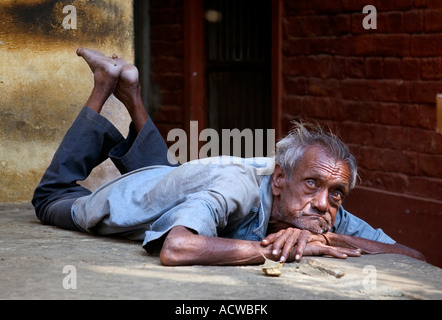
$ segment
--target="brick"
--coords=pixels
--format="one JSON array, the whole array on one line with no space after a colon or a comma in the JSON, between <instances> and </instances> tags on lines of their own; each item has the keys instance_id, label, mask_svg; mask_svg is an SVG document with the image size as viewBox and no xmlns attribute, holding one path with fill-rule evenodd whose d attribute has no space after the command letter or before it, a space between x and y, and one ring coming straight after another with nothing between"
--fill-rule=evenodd
<instances>
[{"instance_id":1,"label":"brick","mask_svg":"<svg viewBox=\"0 0 442 320\"><path fill-rule=\"evenodd\" d=\"M365 65L364 58L347 58L346 61L346 73L347 77L354 78L364 78L365 76Z\"/></svg>"},{"instance_id":2,"label":"brick","mask_svg":"<svg viewBox=\"0 0 442 320\"><path fill-rule=\"evenodd\" d=\"M303 20L302 17L296 16L288 16L290 17L286 17L282 24L284 32L285 35L289 37L303 37L305 36L304 29L302 23Z\"/></svg>"},{"instance_id":3,"label":"brick","mask_svg":"<svg viewBox=\"0 0 442 320\"><path fill-rule=\"evenodd\" d=\"M441 93L442 87L441 83L438 81L415 81L411 82L404 83L408 91L409 102L414 103L422 104L429 103L435 103L436 95L439 93Z\"/></svg>"},{"instance_id":4,"label":"brick","mask_svg":"<svg viewBox=\"0 0 442 320\"><path fill-rule=\"evenodd\" d=\"M414 4L414 0L398 0L390 1L378 0L374 0L374 4L378 10L379 11L404 11L412 8Z\"/></svg>"},{"instance_id":5,"label":"brick","mask_svg":"<svg viewBox=\"0 0 442 320\"><path fill-rule=\"evenodd\" d=\"M286 56L307 55L311 53L310 44L311 39L305 38L289 38L283 41L282 50L283 54Z\"/></svg>"},{"instance_id":6,"label":"brick","mask_svg":"<svg viewBox=\"0 0 442 320\"><path fill-rule=\"evenodd\" d=\"M402 81L390 80L377 80L372 83L372 100L378 101L393 102L407 102L409 98L408 97L409 93L408 92L408 87L404 85Z\"/></svg>"},{"instance_id":7,"label":"brick","mask_svg":"<svg viewBox=\"0 0 442 320\"><path fill-rule=\"evenodd\" d=\"M432 130L413 129L409 129L409 134L403 138L406 142L405 145L409 148L413 148L416 152L430 154L442 154L442 135Z\"/></svg>"},{"instance_id":8,"label":"brick","mask_svg":"<svg viewBox=\"0 0 442 320\"><path fill-rule=\"evenodd\" d=\"M409 56L410 52L410 36L405 34L381 34L376 36L373 42L373 54L378 56L382 56L399 57Z\"/></svg>"},{"instance_id":9,"label":"brick","mask_svg":"<svg viewBox=\"0 0 442 320\"><path fill-rule=\"evenodd\" d=\"M402 76L404 80L419 80L421 72L420 71L420 59L414 58L403 58L402 61Z\"/></svg>"},{"instance_id":10,"label":"brick","mask_svg":"<svg viewBox=\"0 0 442 320\"><path fill-rule=\"evenodd\" d=\"M307 94L308 83L308 79L307 78L303 78L297 77L296 78L290 77L284 77L286 78L284 82L285 90L287 95L300 95L302 96Z\"/></svg>"},{"instance_id":11,"label":"brick","mask_svg":"<svg viewBox=\"0 0 442 320\"><path fill-rule=\"evenodd\" d=\"M394 150L386 149L381 152L380 160L382 164L382 171L389 172L395 172L408 175L415 175L417 171L417 153L413 152L401 150Z\"/></svg>"},{"instance_id":12,"label":"brick","mask_svg":"<svg viewBox=\"0 0 442 320\"><path fill-rule=\"evenodd\" d=\"M429 9L440 9L442 4L441 0L426 0L427 4L426 2L426 7Z\"/></svg>"},{"instance_id":13,"label":"brick","mask_svg":"<svg viewBox=\"0 0 442 320\"><path fill-rule=\"evenodd\" d=\"M312 64L314 64L315 58L310 56L296 56L292 57L288 57L283 60L284 66L283 71L285 75L292 76L310 76L314 74L312 71Z\"/></svg>"},{"instance_id":14,"label":"brick","mask_svg":"<svg viewBox=\"0 0 442 320\"><path fill-rule=\"evenodd\" d=\"M362 14L362 8L361 11L358 13L351 14L351 32L356 35L361 34L378 32L378 30L372 30L374 29L366 30L363 25L363 21L366 15L367 14ZM379 23L379 19L377 22L377 28L378 28L384 24Z\"/></svg>"},{"instance_id":15,"label":"brick","mask_svg":"<svg viewBox=\"0 0 442 320\"><path fill-rule=\"evenodd\" d=\"M402 63L401 59L397 58L385 58L384 61L383 69L384 73L383 74L384 78L389 79L401 79L402 77Z\"/></svg>"},{"instance_id":16,"label":"brick","mask_svg":"<svg viewBox=\"0 0 442 320\"><path fill-rule=\"evenodd\" d=\"M442 179L437 179L415 176L417 177L411 177L409 178L412 188L410 191L413 195L425 197L436 200L442 200Z\"/></svg>"},{"instance_id":17,"label":"brick","mask_svg":"<svg viewBox=\"0 0 442 320\"><path fill-rule=\"evenodd\" d=\"M376 125L372 127L372 133L373 137L372 141L372 145L378 148L401 150L405 149L404 148L402 143L397 143L402 141L402 139L407 139L407 133L406 129L400 127L388 126L382 126Z\"/></svg>"},{"instance_id":18,"label":"brick","mask_svg":"<svg viewBox=\"0 0 442 320\"><path fill-rule=\"evenodd\" d=\"M375 44L375 35L371 34L361 34L363 35L351 36L347 36L339 39L338 43L339 51L342 55L349 56L372 56L376 54L374 54Z\"/></svg>"},{"instance_id":19,"label":"brick","mask_svg":"<svg viewBox=\"0 0 442 320\"><path fill-rule=\"evenodd\" d=\"M328 15L321 15L317 16L298 17L296 22L300 24L300 28L302 29L302 36L337 36L349 33L350 29L350 19L348 16L340 15L336 16Z\"/></svg>"},{"instance_id":20,"label":"brick","mask_svg":"<svg viewBox=\"0 0 442 320\"><path fill-rule=\"evenodd\" d=\"M422 10L412 10L403 13L403 26L404 32L409 33L419 33L423 32L424 28L424 15Z\"/></svg>"},{"instance_id":21,"label":"brick","mask_svg":"<svg viewBox=\"0 0 442 320\"><path fill-rule=\"evenodd\" d=\"M372 83L366 80L360 79L347 79L341 82L341 93L343 98L349 100L353 100L368 101L372 100Z\"/></svg>"},{"instance_id":22,"label":"brick","mask_svg":"<svg viewBox=\"0 0 442 320\"><path fill-rule=\"evenodd\" d=\"M441 47L442 39L442 34L426 34L422 35L410 35L410 55L414 57L442 56L442 45Z\"/></svg>"},{"instance_id":23,"label":"brick","mask_svg":"<svg viewBox=\"0 0 442 320\"><path fill-rule=\"evenodd\" d=\"M424 17L424 31L427 32L438 32L442 31L442 21L441 17L442 13L442 9L438 10L425 10Z\"/></svg>"},{"instance_id":24,"label":"brick","mask_svg":"<svg viewBox=\"0 0 442 320\"><path fill-rule=\"evenodd\" d=\"M365 74L367 78L372 78L376 79L383 78L384 76L384 71L383 73L384 66L384 62L382 58L370 58L370 57L365 59Z\"/></svg>"},{"instance_id":25,"label":"brick","mask_svg":"<svg viewBox=\"0 0 442 320\"><path fill-rule=\"evenodd\" d=\"M421 78L424 80L440 80L442 77L442 60L439 56L435 58L425 58L421 60Z\"/></svg>"},{"instance_id":26,"label":"brick","mask_svg":"<svg viewBox=\"0 0 442 320\"><path fill-rule=\"evenodd\" d=\"M313 54L328 54L339 55L342 53L341 48L342 50L341 42L340 40L335 38L336 37L314 37L310 39L310 52Z\"/></svg>"},{"instance_id":27,"label":"brick","mask_svg":"<svg viewBox=\"0 0 442 320\"><path fill-rule=\"evenodd\" d=\"M311 15L315 14L315 10L312 7L312 3L309 1L285 1L283 2L284 6L284 11L288 16L293 15L301 15L299 16L306 15Z\"/></svg>"},{"instance_id":28,"label":"brick","mask_svg":"<svg viewBox=\"0 0 442 320\"><path fill-rule=\"evenodd\" d=\"M401 105L400 120L400 125L424 129L435 130L436 124L436 111L434 105L429 105L407 104Z\"/></svg>"},{"instance_id":29,"label":"brick","mask_svg":"<svg viewBox=\"0 0 442 320\"><path fill-rule=\"evenodd\" d=\"M414 0L414 7L419 8L426 8L427 6L427 0Z\"/></svg>"},{"instance_id":30,"label":"brick","mask_svg":"<svg viewBox=\"0 0 442 320\"><path fill-rule=\"evenodd\" d=\"M364 146L368 146L372 145L372 139L373 141L372 133L372 129L373 125L369 124L354 122L339 123L340 132L341 132L340 136L342 136L346 143Z\"/></svg>"},{"instance_id":31,"label":"brick","mask_svg":"<svg viewBox=\"0 0 442 320\"><path fill-rule=\"evenodd\" d=\"M340 2L341 1L333 1L315 0L311 0L308 2L311 2L311 6L315 11L318 14L334 14L338 13L342 11L342 6Z\"/></svg>"},{"instance_id":32,"label":"brick","mask_svg":"<svg viewBox=\"0 0 442 320\"><path fill-rule=\"evenodd\" d=\"M346 101L341 103L348 109L347 113L349 118L355 121L374 124L396 125L400 124L399 118L400 114L400 104L396 103L386 103L374 101L375 102L357 101Z\"/></svg>"},{"instance_id":33,"label":"brick","mask_svg":"<svg viewBox=\"0 0 442 320\"><path fill-rule=\"evenodd\" d=\"M367 6L367 1L361 0L342 0L341 2L342 8L344 11L348 11L352 12L356 11L357 12L362 12L363 9L366 4Z\"/></svg>"},{"instance_id":34,"label":"brick","mask_svg":"<svg viewBox=\"0 0 442 320\"><path fill-rule=\"evenodd\" d=\"M379 31L385 30L385 32L390 33L403 33L405 28L404 25L408 22L404 20L404 17L403 12L399 11L394 11L396 12L390 12L383 14L378 14L378 20L379 18L378 26L380 29Z\"/></svg>"},{"instance_id":35,"label":"brick","mask_svg":"<svg viewBox=\"0 0 442 320\"><path fill-rule=\"evenodd\" d=\"M434 178L442 179L442 155L438 154L431 154L433 155L425 154L420 154L418 157L418 168L419 170L418 175L423 176Z\"/></svg>"},{"instance_id":36,"label":"brick","mask_svg":"<svg viewBox=\"0 0 442 320\"><path fill-rule=\"evenodd\" d=\"M369 187L383 190L387 190L390 192L406 193L409 189L410 185L409 178L408 176L402 174L394 173L379 171L371 171L361 168L360 172L361 180L362 180L361 185Z\"/></svg>"}]
</instances>

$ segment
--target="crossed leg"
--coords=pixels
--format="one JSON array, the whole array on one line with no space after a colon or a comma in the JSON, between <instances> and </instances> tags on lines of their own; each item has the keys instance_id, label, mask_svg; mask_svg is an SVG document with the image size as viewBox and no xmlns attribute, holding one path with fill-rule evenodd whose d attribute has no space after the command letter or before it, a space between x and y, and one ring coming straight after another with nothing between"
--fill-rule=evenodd
<instances>
[{"instance_id":1,"label":"crossed leg","mask_svg":"<svg viewBox=\"0 0 442 320\"><path fill-rule=\"evenodd\" d=\"M107 99L112 94L123 103L128 111L137 132L140 132L147 120L148 116L141 97L141 87L139 83L139 78L138 69L124 60L115 55L111 57L107 57L100 52L93 50L80 47L77 50L77 55L82 57L86 61L94 75L94 87L86 104L89 108L99 113Z\"/></svg>"},{"instance_id":2,"label":"crossed leg","mask_svg":"<svg viewBox=\"0 0 442 320\"><path fill-rule=\"evenodd\" d=\"M71 214L72 204L80 197L91 195L91 191L81 186L76 182L87 179L92 169L110 157L119 170L123 173L152 165L170 165L167 160L167 147L156 127L149 118L142 102L137 68L116 56L108 57L97 51L79 47L77 52L88 64L94 76L94 86L85 106L75 120L67 132L35 191L32 201L38 218L45 224L55 225L61 228L79 230ZM99 114L104 104L111 94L121 101L127 109L132 119L128 137L124 138L118 130L107 120Z\"/></svg>"}]
</instances>

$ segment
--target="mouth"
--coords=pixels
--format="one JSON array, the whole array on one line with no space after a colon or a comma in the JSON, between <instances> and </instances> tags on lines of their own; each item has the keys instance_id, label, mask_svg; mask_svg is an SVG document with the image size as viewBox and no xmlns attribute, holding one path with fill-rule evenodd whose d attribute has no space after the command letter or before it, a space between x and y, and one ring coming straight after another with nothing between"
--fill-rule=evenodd
<instances>
[{"instance_id":1,"label":"mouth","mask_svg":"<svg viewBox=\"0 0 442 320\"><path fill-rule=\"evenodd\" d=\"M320 223L318 224L322 227L320 228L330 228L331 226L331 221L329 217L326 213L322 214L315 213L309 212L302 212L302 214L301 216L306 222L309 221L316 223Z\"/></svg>"},{"instance_id":2,"label":"mouth","mask_svg":"<svg viewBox=\"0 0 442 320\"><path fill-rule=\"evenodd\" d=\"M324 214L311 213L301 212L301 216L304 217L310 218L314 218L318 219L321 218L325 220L324 216L326 215Z\"/></svg>"}]
</instances>

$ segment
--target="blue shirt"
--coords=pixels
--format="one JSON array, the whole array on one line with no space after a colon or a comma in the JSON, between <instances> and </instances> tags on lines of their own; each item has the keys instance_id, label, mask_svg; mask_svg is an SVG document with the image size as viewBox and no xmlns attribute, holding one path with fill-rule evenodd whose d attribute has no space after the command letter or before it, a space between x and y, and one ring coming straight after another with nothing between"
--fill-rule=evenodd
<instances>
[{"instance_id":1,"label":"blue shirt","mask_svg":"<svg viewBox=\"0 0 442 320\"><path fill-rule=\"evenodd\" d=\"M104 185L88 196L77 199L72 208L72 215L75 223L83 230L92 234L125 236L130 239L143 240L143 246L148 252L156 251L162 245L162 237L175 226L183 226L193 230L200 235L259 241L265 238L273 200L270 184L271 173L273 170L272 159L260 158L245 159L230 157L220 157L203 161L199 160L187 163L178 167L158 166L146 167L121 176ZM338 211L335 224L331 231L387 243L395 243L380 229L375 229L362 220L347 212L341 207Z\"/></svg>"}]
</instances>

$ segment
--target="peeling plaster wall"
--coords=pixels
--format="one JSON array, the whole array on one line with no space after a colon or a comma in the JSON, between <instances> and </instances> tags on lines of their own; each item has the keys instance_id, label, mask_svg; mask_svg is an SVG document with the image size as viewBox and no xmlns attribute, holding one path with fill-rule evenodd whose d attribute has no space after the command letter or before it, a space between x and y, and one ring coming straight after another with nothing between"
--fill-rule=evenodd
<instances>
[{"instance_id":1,"label":"peeling plaster wall","mask_svg":"<svg viewBox=\"0 0 442 320\"><path fill-rule=\"evenodd\" d=\"M133 20L133 10L132 1L122 0L66 0L62 1L46 0L2 0L0 6L0 202L14 202L29 201L35 189L65 133L86 101L93 85L93 76L85 61L75 54L76 48L82 46L99 50L108 55L115 53L132 63L134 59ZM112 96L105 105L102 114L114 123L124 136L127 130L130 119L125 107ZM118 174L111 162L107 161L93 172L91 176L83 184L92 189ZM68 5L73 5L77 11L77 29L64 29L63 20L68 14L63 14L63 8Z\"/></svg>"}]
</instances>

